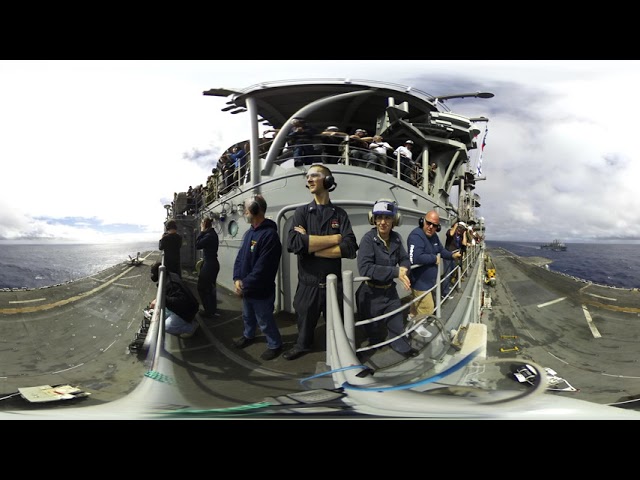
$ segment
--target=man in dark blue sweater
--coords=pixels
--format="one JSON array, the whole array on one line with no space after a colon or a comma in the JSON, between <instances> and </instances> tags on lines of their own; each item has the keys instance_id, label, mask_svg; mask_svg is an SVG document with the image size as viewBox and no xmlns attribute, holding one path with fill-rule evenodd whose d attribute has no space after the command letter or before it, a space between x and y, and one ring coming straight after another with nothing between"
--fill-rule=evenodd
<instances>
[{"instance_id":1,"label":"man in dark blue sweater","mask_svg":"<svg viewBox=\"0 0 640 480\"><path fill-rule=\"evenodd\" d=\"M407 249L411 265L422 265L413 269L410 276L413 299L423 296L414 303L410 313L418 316L431 315L435 309L434 298L431 292L425 293L434 287L438 280L438 265L441 257L448 260L456 260L460 258L460 252L453 253L445 249L436 232L441 230L439 214L433 210L426 213L425 217L420 219L419 225L410 233L407 239Z\"/></svg>"},{"instance_id":2,"label":"man in dark blue sweater","mask_svg":"<svg viewBox=\"0 0 640 480\"><path fill-rule=\"evenodd\" d=\"M274 315L276 285L275 280L282 252L282 248L275 221L265 218L267 203L260 194L244 201L244 215L247 222L251 223L251 227L244 235L241 246L234 263L233 275L235 291L243 300L243 336L233 344L238 348L244 348L254 342L258 325L266 337L268 349L260 356L265 360L272 360L282 352L282 339Z\"/></svg>"}]
</instances>

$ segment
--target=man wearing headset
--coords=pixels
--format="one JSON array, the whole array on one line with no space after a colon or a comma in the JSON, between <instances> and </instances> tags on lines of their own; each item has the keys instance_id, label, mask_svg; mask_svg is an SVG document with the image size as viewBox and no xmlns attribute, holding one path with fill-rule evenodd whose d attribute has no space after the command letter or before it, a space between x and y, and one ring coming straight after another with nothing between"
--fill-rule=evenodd
<instances>
[{"instance_id":1,"label":"man wearing headset","mask_svg":"<svg viewBox=\"0 0 640 480\"><path fill-rule=\"evenodd\" d=\"M287 360L293 360L312 350L315 330L320 314L325 314L326 294L326 278L328 274L335 274L338 278L338 296L342 299L342 258L355 258L358 246L348 215L344 209L331 203L329 192L335 189L336 183L330 170L322 164L315 164L310 167L306 176L306 186L314 197L310 203L297 207L293 215L293 220L287 238L287 251L298 256L298 283L293 303L297 316L298 337L295 345L281 356Z\"/></svg>"},{"instance_id":2,"label":"man wearing headset","mask_svg":"<svg viewBox=\"0 0 640 480\"><path fill-rule=\"evenodd\" d=\"M425 217L420 219L419 224L409 235L407 241L407 249L411 265L422 265L411 270L410 275L413 299L417 298L433 287L438 280L438 270L439 258L458 260L461 256L460 252L453 253L445 249L437 235L441 228L439 215L436 211L431 210L426 213ZM425 315L431 315L435 307L433 296L431 292L412 304L412 313L419 318Z\"/></svg>"},{"instance_id":3,"label":"man wearing headset","mask_svg":"<svg viewBox=\"0 0 640 480\"><path fill-rule=\"evenodd\" d=\"M281 257L282 247L276 223L265 216L267 203L262 195L256 195L255 198L247 198L244 203L244 218L252 226L244 235L234 263L233 274L235 293L243 299L243 336L234 342L234 347L242 349L254 343L258 326L266 338L267 348L260 357L264 360L274 360L282 351L282 338L273 314L274 309L276 286L275 281Z\"/></svg>"},{"instance_id":4,"label":"man wearing headset","mask_svg":"<svg viewBox=\"0 0 640 480\"><path fill-rule=\"evenodd\" d=\"M380 200L375 203L369 217L369 221L376 226L364 234L360 241L357 262L359 274L370 279L361 283L356 292L356 300L361 319L369 319L401 309L402 304L397 291L395 279L397 278L406 290L410 290L411 284L408 276L410 265L409 258L400 233L394 231L393 227L400 224L400 215L396 203L386 200ZM413 348L406 337L401 335L404 329L403 313L400 311L381 321L364 325L371 346L395 338L390 344L392 349L406 358L418 356L419 351Z\"/></svg>"}]
</instances>

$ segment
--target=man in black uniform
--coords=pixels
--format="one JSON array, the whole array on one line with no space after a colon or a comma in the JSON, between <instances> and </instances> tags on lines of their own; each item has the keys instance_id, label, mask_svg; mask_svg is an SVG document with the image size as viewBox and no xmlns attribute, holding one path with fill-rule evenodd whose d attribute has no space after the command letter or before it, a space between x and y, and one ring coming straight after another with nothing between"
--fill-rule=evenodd
<instances>
[{"instance_id":1,"label":"man in black uniform","mask_svg":"<svg viewBox=\"0 0 640 480\"><path fill-rule=\"evenodd\" d=\"M307 186L314 197L313 201L306 205L298 207L294 213L292 227L288 232L287 251L298 255L298 283L293 304L297 317L298 337L295 345L282 356L287 360L293 360L311 350L316 326L321 313L325 315L326 295L326 278L328 274L335 274L338 278L338 296L342 297L341 268L341 258L356 258L358 246L349 218L345 210L332 204L328 194L335 189L336 183L330 170L325 165L317 164L311 166L306 176Z\"/></svg>"},{"instance_id":2,"label":"man in black uniform","mask_svg":"<svg viewBox=\"0 0 640 480\"><path fill-rule=\"evenodd\" d=\"M182 236L177 231L177 222L171 218L165 224L165 232L159 241L159 250L164 251L164 265L169 271L177 274L182 279L181 262L181 256Z\"/></svg>"}]
</instances>

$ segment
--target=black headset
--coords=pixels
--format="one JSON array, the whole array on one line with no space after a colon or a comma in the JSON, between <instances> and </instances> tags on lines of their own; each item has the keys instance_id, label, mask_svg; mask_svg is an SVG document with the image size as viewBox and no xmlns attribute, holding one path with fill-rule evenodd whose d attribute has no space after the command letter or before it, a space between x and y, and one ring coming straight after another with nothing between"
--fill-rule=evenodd
<instances>
[{"instance_id":1,"label":"black headset","mask_svg":"<svg viewBox=\"0 0 640 480\"><path fill-rule=\"evenodd\" d=\"M424 228L424 217L420 217L418 223L418 224L420 228ZM441 226L439 223L438 226L436 228L436 232L440 232L441 230Z\"/></svg>"},{"instance_id":2,"label":"black headset","mask_svg":"<svg viewBox=\"0 0 640 480\"><path fill-rule=\"evenodd\" d=\"M337 186L337 184L335 181L334 177L332 175L328 175L324 177L323 181L323 185L326 190L330 192L334 190Z\"/></svg>"},{"instance_id":3,"label":"black headset","mask_svg":"<svg viewBox=\"0 0 640 480\"><path fill-rule=\"evenodd\" d=\"M256 196L252 200L251 204L249 205L248 209L251 215L256 215L260 212L261 208L266 212L266 203L263 199Z\"/></svg>"},{"instance_id":4,"label":"black headset","mask_svg":"<svg viewBox=\"0 0 640 480\"><path fill-rule=\"evenodd\" d=\"M323 179L323 185L324 189L330 192L336 189L337 185L334 178L332 174L328 174L330 175L326 175ZM309 188L308 185L305 185L306 188Z\"/></svg>"}]
</instances>

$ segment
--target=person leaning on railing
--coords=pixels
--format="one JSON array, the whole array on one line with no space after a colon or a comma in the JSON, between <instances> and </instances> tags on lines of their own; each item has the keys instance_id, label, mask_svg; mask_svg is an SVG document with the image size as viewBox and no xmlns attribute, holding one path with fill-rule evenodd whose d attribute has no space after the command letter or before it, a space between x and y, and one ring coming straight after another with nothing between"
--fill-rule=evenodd
<instances>
[{"instance_id":1,"label":"person leaning on railing","mask_svg":"<svg viewBox=\"0 0 640 480\"><path fill-rule=\"evenodd\" d=\"M395 162L386 155L394 148L390 144L384 141L382 136L376 134L369 145L370 152L364 157L367 162L366 167L377 170L384 173L389 172L395 172Z\"/></svg>"},{"instance_id":2,"label":"person leaning on railing","mask_svg":"<svg viewBox=\"0 0 640 480\"><path fill-rule=\"evenodd\" d=\"M314 138L317 132L315 128L310 125L302 118L294 118L292 121L292 127L287 136L287 144L293 147L294 166L311 165L317 161L315 154Z\"/></svg>"},{"instance_id":3,"label":"person leaning on railing","mask_svg":"<svg viewBox=\"0 0 640 480\"><path fill-rule=\"evenodd\" d=\"M404 144L396 148L393 154L396 158L400 155L400 167L401 179L415 185L413 170L414 170L414 164L412 150L414 143L412 140L406 140Z\"/></svg>"},{"instance_id":4,"label":"person leaning on railing","mask_svg":"<svg viewBox=\"0 0 640 480\"><path fill-rule=\"evenodd\" d=\"M341 132L337 126L328 126L320 135L320 141L322 144L322 162L325 164L336 164L340 161L341 157L340 145L348 139L348 134L344 132Z\"/></svg>"},{"instance_id":5,"label":"person leaning on railing","mask_svg":"<svg viewBox=\"0 0 640 480\"><path fill-rule=\"evenodd\" d=\"M354 166L360 166L365 167L367 164L366 156L368 155L369 144L372 140L372 137L367 136L367 131L363 129L356 129L353 135L349 136L347 148L348 150L349 163Z\"/></svg>"},{"instance_id":6,"label":"person leaning on railing","mask_svg":"<svg viewBox=\"0 0 640 480\"><path fill-rule=\"evenodd\" d=\"M375 203L369 216L369 221L376 226L366 232L360 241L357 257L359 274L371 279L361 283L356 292L358 311L362 319L374 318L401 308L402 304L396 288L395 278L398 278L405 289L410 290L411 284L408 274L411 264L400 233L393 231L393 227L400 224L400 214L394 201L380 200ZM403 333L404 329L403 314L401 310L385 319L386 330L380 321L363 325L369 338L369 345L374 345L390 339L397 338L389 344L393 350L407 358L417 356L420 352L413 348Z\"/></svg>"},{"instance_id":7,"label":"person leaning on railing","mask_svg":"<svg viewBox=\"0 0 640 480\"><path fill-rule=\"evenodd\" d=\"M434 298L431 292L423 296L422 295L433 288L438 280L438 266L440 258L457 260L461 258L461 252L452 253L443 246L437 234L441 230L439 214L434 210L429 210L424 217L420 218L418 226L412 230L407 239L407 248L411 265L422 265L411 270L412 298L416 299L422 296L422 298L412 303L411 314L419 318L433 314L435 307Z\"/></svg>"}]
</instances>

